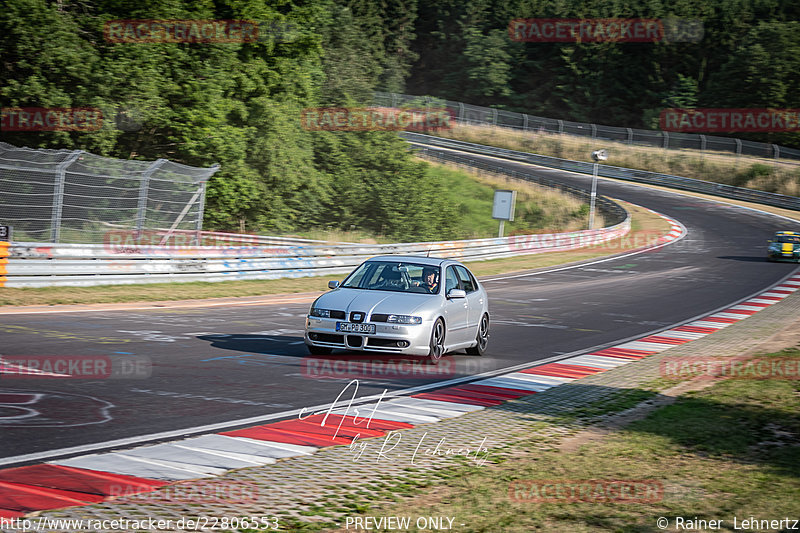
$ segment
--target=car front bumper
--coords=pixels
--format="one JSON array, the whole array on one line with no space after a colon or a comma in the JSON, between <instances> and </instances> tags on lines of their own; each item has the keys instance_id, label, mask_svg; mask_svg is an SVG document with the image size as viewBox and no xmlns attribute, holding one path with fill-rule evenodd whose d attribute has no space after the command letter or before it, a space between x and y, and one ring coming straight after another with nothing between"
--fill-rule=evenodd
<instances>
[{"instance_id":1,"label":"car front bumper","mask_svg":"<svg viewBox=\"0 0 800 533\"><path fill-rule=\"evenodd\" d=\"M306 316L304 342L310 346L357 351L368 351L414 355L428 355L431 332L433 323L425 321L421 324L413 325L393 324L382 322L367 322L376 326L375 334L361 333L344 333L336 330L336 324L342 320Z\"/></svg>"},{"instance_id":2,"label":"car front bumper","mask_svg":"<svg viewBox=\"0 0 800 533\"><path fill-rule=\"evenodd\" d=\"M767 255L768 259L775 261L800 262L800 252L795 251L790 253L776 252L769 251Z\"/></svg>"}]
</instances>

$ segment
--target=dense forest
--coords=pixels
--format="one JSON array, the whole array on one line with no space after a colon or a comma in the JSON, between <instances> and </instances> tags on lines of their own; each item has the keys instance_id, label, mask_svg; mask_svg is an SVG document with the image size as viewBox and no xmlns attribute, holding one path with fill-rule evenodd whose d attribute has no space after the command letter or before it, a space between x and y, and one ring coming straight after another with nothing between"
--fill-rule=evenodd
<instances>
[{"instance_id":1,"label":"dense forest","mask_svg":"<svg viewBox=\"0 0 800 533\"><path fill-rule=\"evenodd\" d=\"M800 3L792 0L624 0L602 1L580 0L496 0L472 1L445 0L419 3L412 51L418 55L405 89L412 94L429 94L480 105L493 106L549 117L626 127L657 128L660 110L675 107L735 108L800 108ZM517 18L612 18L681 19L700 22L703 28L698 42L677 42L533 43L517 42L509 38L508 23ZM800 133L744 134L737 137L800 147Z\"/></svg>"},{"instance_id":2,"label":"dense forest","mask_svg":"<svg viewBox=\"0 0 800 533\"><path fill-rule=\"evenodd\" d=\"M336 132L303 130L299 117L304 108L319 106L354 106L370 104L373 90L406 91L562 118L634 127L653 127L662 107L800 107L800 3L771 0L724 0L706 3L660 0L585 1L497 0L419 2L415 0L328 0L266 2L261 0L6 0L0 13L0 106L5 107L97 107L114 119L97 132L0 133L2 140L20 146L81 149L108 156L153 160L162 157L199 167L219 163L223 169L212 178L207 196L206 227L215 229L272 232L318 227L358 228L388 234L428 238L450 236L455 209L437 191L438 177L408 155L405 144L390 132ZM510 40L507 29L510 19L537 17L671 17L702 19L705 35L699 43L523 43ZM259 39L240 43L119 43L104 36L105 23L123 19L251 20L260 23ZM754 139L798 146L800 139L796 134L763 135Z\"/></svg>"}]
</instances>

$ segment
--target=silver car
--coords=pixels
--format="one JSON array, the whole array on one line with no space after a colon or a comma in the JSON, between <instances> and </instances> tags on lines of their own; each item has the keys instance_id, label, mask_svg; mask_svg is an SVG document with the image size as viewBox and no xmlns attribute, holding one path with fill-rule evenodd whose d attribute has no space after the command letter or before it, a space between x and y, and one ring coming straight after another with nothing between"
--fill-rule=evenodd
<instances>
[{"instance_id":1,"label":"silver car","mask_svg":"<svg viewBox=\"0 0 800 533\"><path fill-rule=\"evenodd\" d=\"M475 277L463 264L449 259L409 256L379 256L364 262L341 283L334 281L329 282L330 291L315 300L306 319L305 342L310 352L315 355L329 354L333 348L427 356L435 364L449 351L464 349L470 354L483 355L487 348L489 333L488 295Z\"/></svg>"}]
</instances>

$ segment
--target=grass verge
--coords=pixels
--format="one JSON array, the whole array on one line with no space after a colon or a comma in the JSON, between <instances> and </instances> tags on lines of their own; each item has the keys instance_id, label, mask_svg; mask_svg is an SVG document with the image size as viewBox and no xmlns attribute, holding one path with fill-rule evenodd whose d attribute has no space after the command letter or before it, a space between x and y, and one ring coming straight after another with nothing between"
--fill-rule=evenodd
<instances>
[{"instance_id":1,"label":"grass verge","mask_svg":"<svg viewBox=\"0 0 800 533\"><path fill-rule=\"evenodd\" d=\"M792 523L768 527L745 527L743 520L800 519L800 386L796 380L726 380L680 397L674 404L656 409L647 416L600 440L566 453L537 437L511 446L502 456L479 467L456 464L445 470L414 478L397 489L387 480L378 496L384 503L377 504L351 496L347 503L348 516L410 517L413 526L417 517L453 517L454 531L475 532L528 532L532 531L581 532L633 532L660 531L657 520L667 521L666 531L696 531L789 530ZM613 501L613 493L594 490L584 494L583 501L564 502L572 483L586 481L655 480L662 489L652 501L624 502ZM530 501L539 493L532 489L555 481L565 488L558 502ZM800 349L795 348L766 356L800 361ZM335 531L322 524L296 523L298 529ZM702 521L717 521L717 527L695 526ZM621 410L630 402L618 402ZM423 531L412 526L406 531Z\"/></svg>"},{"instance_id":2,"label":"grass verge","mask_svg":"<svg viewBox=\"0 0 800 533\"><path fill-rule=\"evenodd\" d=\"M141 301L166 301L213 298L258 296L272 294L307 292L327 290L327 282L332 276L289 279L216 282L165 283L140 285L116 285L80 287L0 288L0 306L45 305L136 302ZM658 236L668 231L668 226L664 220L646 210L630 204L625 205L632 213L632 232L627 236L602 245L572 251L529 255L503 259L468 263L477 276L481 276L551 266L616 254L651 242Z\"/></svg>"}]
</instances>

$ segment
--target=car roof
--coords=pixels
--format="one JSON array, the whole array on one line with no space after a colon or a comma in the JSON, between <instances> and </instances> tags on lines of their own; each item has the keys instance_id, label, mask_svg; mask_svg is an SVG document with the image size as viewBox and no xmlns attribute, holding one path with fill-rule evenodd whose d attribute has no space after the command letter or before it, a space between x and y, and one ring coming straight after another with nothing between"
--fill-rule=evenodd
<instances>
[{"instance_id":1,"label":"car roof","mask_svg":"<svg viewBox=\"0 0 800 533\"><path fill-rule=\"evenodd\" d=\"M777 231L775 236L800 236L800 232L790 231Z\"/></svg>"},{"instance_id":2,"label":"car roof","mask_svg":"<svg viewBox=\"0 0 800 533\"><path fill-rule=\"evenodd\" d=\"M457 262L450 259L435 257L418 256L408 255L384 255L370 258L368 261L398 261L435 266L440 266L446 262Z\"/></svg>"}]
</instances>

